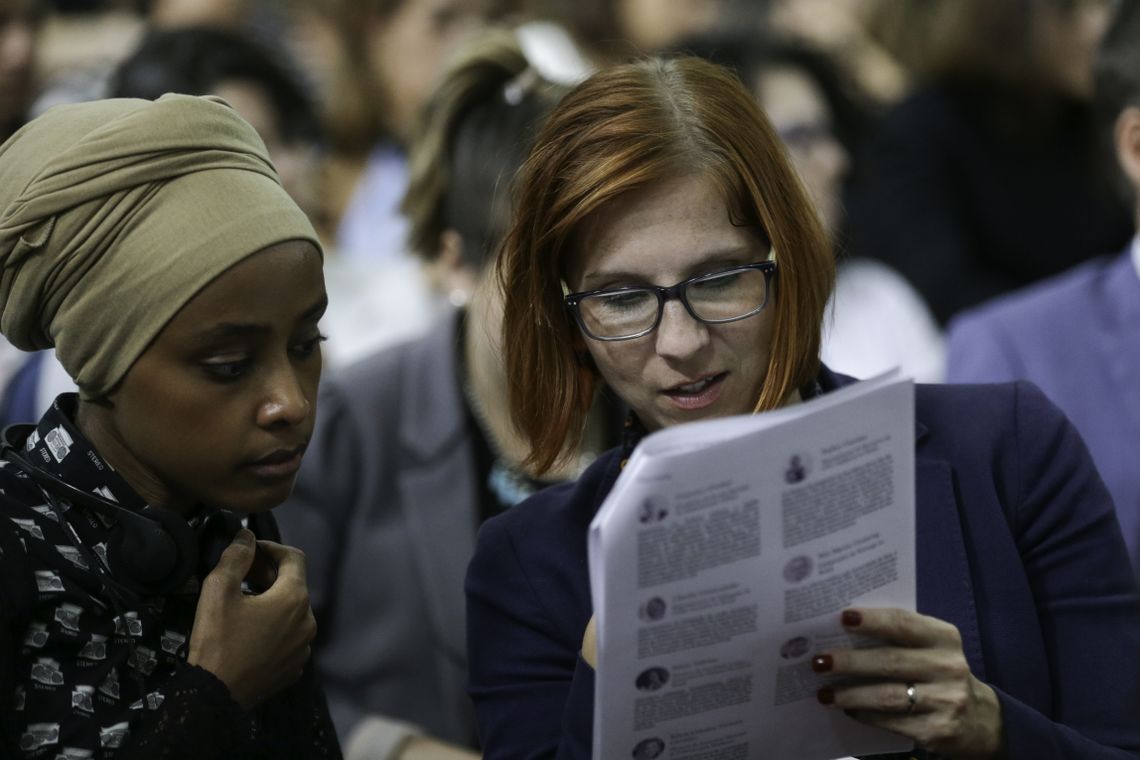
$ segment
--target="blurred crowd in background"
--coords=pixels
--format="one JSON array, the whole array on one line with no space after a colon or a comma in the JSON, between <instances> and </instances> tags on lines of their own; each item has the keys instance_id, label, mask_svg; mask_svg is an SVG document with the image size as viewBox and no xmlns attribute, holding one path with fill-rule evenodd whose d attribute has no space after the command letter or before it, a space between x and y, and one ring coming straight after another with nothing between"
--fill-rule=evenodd
<instances>
[{"instance_id":1,"label":"blurred crowd in background","mask_svg":"<svg viewBox=\"0 0 1140 760\"><path fill-rule=\"evenodd\" d=\"M782 136L834 239L842 274L835 305L847 317L833 320L824 358L838 369L862 376L898 363L921 379L940 380L944 370L941 330L956 313L991 297L1062 271L1085 259L1119 250L1133 233L1129 199L1120 193L1105 124L1093 106L1092 62L1116 3L1107 0L359 0L0 0L0 120L6 133L56 103L119 95L154 97L166 90L221 94L261 131L284 181L326 239L334 308L327 321L330 358L337 365L419 333L447 303L462 304L468 295L435 251L415 250L401 209L420 112L449 57L488 24L514 29L531 64L546 80L570 85L594 68L638 54L686 49L733 67L750 85ZM2 381L24 358L6 353Z\"/></svg>"}]
</instances>

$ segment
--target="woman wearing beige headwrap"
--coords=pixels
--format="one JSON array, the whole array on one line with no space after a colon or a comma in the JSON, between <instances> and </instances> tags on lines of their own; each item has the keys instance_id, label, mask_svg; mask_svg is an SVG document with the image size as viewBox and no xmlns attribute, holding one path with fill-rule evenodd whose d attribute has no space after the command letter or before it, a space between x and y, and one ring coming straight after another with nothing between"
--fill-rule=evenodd
<instances>
[{"instance_id":1,"label":"woman wearing beige headwrap","mask_svg":"<svg viewBox=\"0 0 1140 760\"><path fill-rule=\"evenodd\" d=\"M321 361L318 322L326 304L320 246L309 222L281 187L259 137L226 105L217 99L170 95L155 101L111 100L52 109L0 146L0 331L20 349L54 348L80 390L60 397L39 423L5 431L0 477L0 541L0 680L16 687L0 690L0 755L127 758L340 757L324 701L307 665L314 628L301 553L238 529L241 512L255 530L273 532L265 512L287 497L312 429Z\"/></svg>"}]
</instances>

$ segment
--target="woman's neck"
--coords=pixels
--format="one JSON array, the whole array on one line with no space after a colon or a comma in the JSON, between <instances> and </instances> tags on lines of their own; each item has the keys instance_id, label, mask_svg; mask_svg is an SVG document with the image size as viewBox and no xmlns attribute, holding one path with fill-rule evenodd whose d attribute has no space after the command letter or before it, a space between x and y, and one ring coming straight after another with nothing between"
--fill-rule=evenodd
<instances>
[{"instance_id":1,"label":"woman's neck","mask_svg":"<svg viewBox=\"0 0 1140 760\"><path fill-rule=\"evenodd\" d=\"M131 452L112 420L110 401L85 401L80 398L74 421L78 429L97 452L126 483L133 490L150 505L163 507L189 518L196 510L196 505L183 499L176 498L161 480L152 473Z\"/></svg>"}]
</instances>

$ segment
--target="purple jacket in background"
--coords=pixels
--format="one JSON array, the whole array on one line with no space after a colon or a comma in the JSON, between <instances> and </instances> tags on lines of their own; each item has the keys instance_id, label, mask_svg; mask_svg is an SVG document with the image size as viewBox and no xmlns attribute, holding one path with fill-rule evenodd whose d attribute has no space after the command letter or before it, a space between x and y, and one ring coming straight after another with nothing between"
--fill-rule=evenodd
<instances>
[{"instance_id":1,"label":"purple jacket in background","mask_svg":"<svg viewBox=\"0 0 1140 760\"><path fill-rule=\"evenodd\" d=\"M1083 437L1112 496L1132 562L1140 576L1140 280L1128 250L1119 256L1091 261L1064 274L960 314L951 324L948 336L947 378L949 382L985 382L1027 379L1039 386L1067 415Z\"/></svg>"}]
</instances>

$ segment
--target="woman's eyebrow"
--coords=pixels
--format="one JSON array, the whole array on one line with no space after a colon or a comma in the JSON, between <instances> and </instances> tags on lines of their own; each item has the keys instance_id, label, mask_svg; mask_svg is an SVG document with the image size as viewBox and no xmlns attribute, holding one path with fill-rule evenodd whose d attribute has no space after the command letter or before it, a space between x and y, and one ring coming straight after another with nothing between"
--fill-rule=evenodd
<instances>
[{"instance_id":1,"label":"woman's eyebrow","mask_svg":"<svg viewBox=\"0 0 1140 760\"><path fill-rule=\"evenodd\" d=\"M199 343L208 344L231 338L240 337L258 336L268 334L273 330L269 325L252 323L227 323L217 324L195 335L194 340Z\"/></svg>"}]
</instances>

